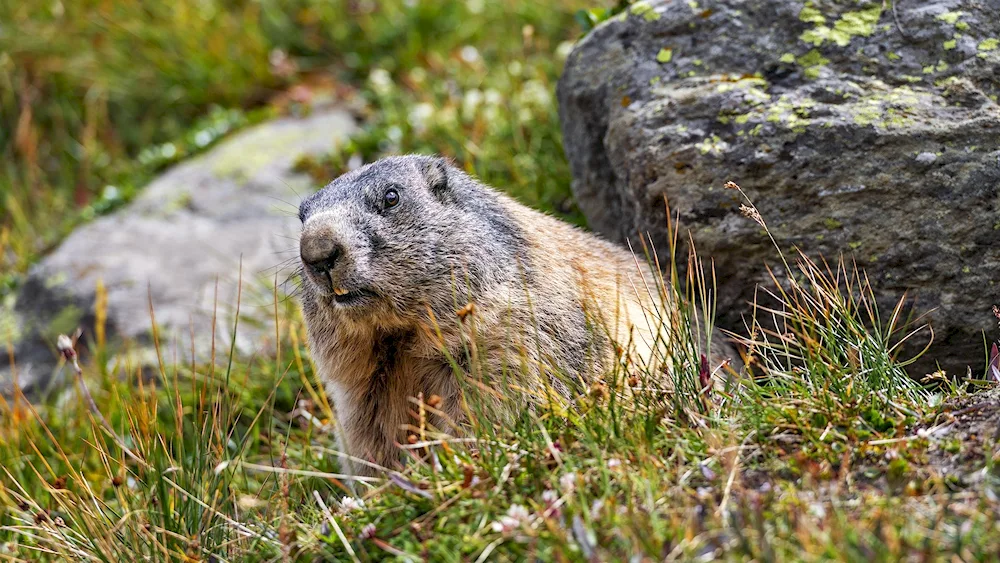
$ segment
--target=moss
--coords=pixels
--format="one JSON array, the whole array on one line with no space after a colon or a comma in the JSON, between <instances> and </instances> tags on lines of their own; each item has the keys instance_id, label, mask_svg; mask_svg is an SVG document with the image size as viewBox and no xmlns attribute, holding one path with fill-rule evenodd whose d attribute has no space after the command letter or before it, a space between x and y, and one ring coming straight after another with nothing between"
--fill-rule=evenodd
<instances>
[{"instance_id":1,"label":"moss","mask_svg":"<svg viewBox=\"0 0 1000 563\"><path fill-rule=\"evenodd\" d=\"M994 38L990 38L982 41L977 45L977 50L981 52L993 51L1000 47L1000 39Z\"/></svg>"},{"instance_id":2,"label":"moss","mask_svg":"<svg viewBox=\"0 0 1000 563\"><path fill-rule=\"evenodd\" d=\"M660 18L660 14L656 12L648 2L644 1L634 3L629 10L632 14L643 17L645 21L649 22L658 20Z\"/></svg>"},{"instance_id":3,"label":"moss","mask_svg":"<svg viewBox=\"0 0 1000 563\"><path fill-rule=\"evenodd\" d=\"M64 272L59 272L47 277L44 281L44 285L46 289L51 289L60 285L62 285L68 282L68 275Z\"/></svg>"},{"instance_id":4,"label":"moss","mask_svg":"<svg viewBox=\"0 0 1000 563\"><path fill-rule=\"evenodd\" d=\"M824 226L828 229L832 230L841 228L843 223L833 218L826 218L824 221Z\"/></svg>"},{"instance_id":5,"label":"moss","mask_svg":"<svg viewBox=\"0 0 1000 563\"><path fill-rule=\"evenodd\" d=\"M800 36L800 40L815 46L821 46L829 37L830 29L825 26L819 26L819 27L803 32Z\"/></svg>"},{"instance_id":6,"label":"moss","mask_svg":"<svg viewBox=\"0 0 1000 563\"><path fill-rule=\"evenodd\" d=\"M720 155L729 148L729 144L716 135L713 135L704 139L695 145L703 155L711 153L713 154Z\"/></svg>"},{"instance_id":7,"label":"moss","mask_svg":"<svg viewBox=\"0 0 1000 563\"><path fill-rule=\"evenodd\" d=\"M871 125L885 129L900 128L909 125L916 107L922 95L906 86L901 86L887 91L870 93L864 96L863 100L854 105L854 123L861 126L867 126Z\"/></svg>"},{"instance_id":8,"label":"moss","mask_svg":"<svg viewBox=\"0 0 1000 563\"><path fill-rule=\"evenodd\" d=\"M157 216L167 216L183 209L190 208L193 202L193 195L187 191L180 191L162 206L158 210Z\"/></svg>"},{"instance_id":9,"label":"moss","mask_svg":"<svg viewBox=\"0 0 1000 563\"><path fill-rule=\"evenodd\" d=\"M957 21L964 13L960 11L950 11L937 15L936 19L943 21L951 25L956 25Z\"/></svg>"},{"instance_id":10,"label":"moss","mask_svg":"<svg viewBox=\"0 0 1000 563\"><path fill-rule=\"evenodd\" d=\"M797 58L797 63L804 68L804 73L807 78L814 79L818 77L820 69L830 62L817 49L813 49Z\"/></svg>"},{"instance_id":11,"label":"moss","mask_svg":"<svg viewBox=\"0 0 1000 563\"><path fill-rule=\"evenodd\" d=\"M881 3L876 3L866 9L855 12L850 12L845 14L835 23L834 30L845 34L848 38L856 36L870 36L874 31L877 23L881 17L883 8Z\"/></svg>"},{"instance_id":12,"label":"moss","mask_svg":"<svg viewBox=\"0 0 1000 563\"><path fill-rule=\"evenodd\" d=\"M892 61L900 60L902 58L901 57L898 53L890 51L887 55L887 58Z\"/></svg>"},{"instance_id":13,"label":"moss","mask_svg":"<svg viewBox=\"0 0 1000 563\"><path fill-rule=\"evenodd\" d=\"M738 89L742 89L746 90L747 96L757 102L768 101L771 96L759 88L767 88L769 84L766 79L756 76L740 78L727 82L720 83L716 88L716 92L723 93Z\"/></svg>"},{"instance_id":14,"label":"moss","mask_svg":"<svg viewBox=\"0 0 1000 563\"><path fill-rule=\"evenodd\" d=\"M784 95L767 107L767 113L765 119L768 122L780 124L796 134L804 132L806 128L811 122L809 115L810 108L815 106L816 102L810 98L806 98L793 102L785 96Z\"/></svg>"},{"instance_id":15,"label":"moss","mask_svg":"<svg viewBox=\"0 0 1000 563\"><path fill-rule=\"evenodd\" d=\"M288 156L295 157L299 156L288 152L297 150L295 143L290 142L298 138L299 133L294 131L280 132L264 129L243 134L238 143L228 145L221 149L211 153L213 174L221 178L231 178L241 181L253 176L263 167L280 158Z\"/></svg>"},{"instance_id":16,"label":"moss","mask_svg":"<svg viewBox=\"0 0 1000 563\"><path fill-rule=\"evenodd\" d=\"M874 124L881 120L882 114L878 107L867 106L860 109L854 116L854 121L857 125L866 126Z\"/></svg>"},{"instance_id":17,"label":"moss","mask_svg":"<svg viewBox=\"0 0 1000 563\"><path fill-rule=\"evenodd\" d=\"M823 24L825 20L811 22L821 24L800 34L800 40L818 47L829 41L841 47L847 46L853 37L862 36L866 37L872 35L881 16L883 9L881 4L874 4L869 7L858 11L845 13L830 27Z\"/></svg>"},{"instance_id":18,"label":"moss","mask_svg":"<svg viewBox=\"0 0 1000 563\"><path fill-rule=\"evenodd\" d=\"M815 8L811 2L807 2L800 12L798 17L801 21L809 23L822 24L826 23L826 18L819 10Z\"/></svg>"},{"instance_id":19,"label":"moss","mask_svg":"<svg viewBox=\"0 0 1000 563\"><path fill-rule=\"evenodd\" d=\"M656 60L660 63L669 63L672 59L672 49L666 48L661 48L656 57Z\"/></svg>"},{"instance_id":20,"label":"moss","mask_svg":"<svg viewBox=\"0 0 1000 563\"><path fill-rule=\"evenodd\" d=\"M784 53L779 60L780 62L790 64L795 62L795 56L791 53Z\"/></svg>"},{"instance_id":21,"label":"moss","mask_svg":"<svg viewBox=\"0 0 1000 563\"><path fill-rule=\"evenodd\" d=\"M945 41L943 44L943 49L946 50L952 50L956 48L957 46L957 40L951 39L953 40Z\"/></svg>"}]
</instances>

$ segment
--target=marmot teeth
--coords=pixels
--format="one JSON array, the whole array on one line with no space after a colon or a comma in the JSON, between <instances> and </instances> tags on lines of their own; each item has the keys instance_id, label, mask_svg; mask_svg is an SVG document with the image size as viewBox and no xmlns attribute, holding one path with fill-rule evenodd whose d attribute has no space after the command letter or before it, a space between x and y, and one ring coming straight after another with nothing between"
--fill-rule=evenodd
<instances>
[{"instance_id":1,"label":"marmot teeth","mask_svg":"<svg viewBox=\"0 0 1000 563\"><path fill-rule=\"evenodd\" d=\"M333 291L335 295L339 296L343 296L348 294L349 292L348 290L341 288L334 288Z\"/></svg>"}]
</instances>

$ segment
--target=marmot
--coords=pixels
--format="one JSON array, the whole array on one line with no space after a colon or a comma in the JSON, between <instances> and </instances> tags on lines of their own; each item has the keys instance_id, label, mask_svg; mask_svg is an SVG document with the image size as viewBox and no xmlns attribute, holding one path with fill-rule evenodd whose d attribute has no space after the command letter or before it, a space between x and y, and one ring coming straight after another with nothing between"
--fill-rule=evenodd
<instances>
[{"instance_id":1,"label":"marmot","mask_svg":"<svg viewBox=\"0 0 1000 563\"><path fill-rule=\"evenodd\" d=\"M653 273L644 258L521 204L473 179L441 157L403 156L382 159L341 176L300 204L300 251L303 269L301 301L313 358L337 410L345 471L358 475L373 475L376 466L393 467L400 462L407 425L414 425L414 397L441 397L435 409L455 422L463 421L466 409L460 377L476 378L496 422L510 421L525 408L552 393L567 397L603 374L623 352L646 364L655 361L667 335ZM470 334L477 338L470 354Z\"/></svg>"}]
</instances>

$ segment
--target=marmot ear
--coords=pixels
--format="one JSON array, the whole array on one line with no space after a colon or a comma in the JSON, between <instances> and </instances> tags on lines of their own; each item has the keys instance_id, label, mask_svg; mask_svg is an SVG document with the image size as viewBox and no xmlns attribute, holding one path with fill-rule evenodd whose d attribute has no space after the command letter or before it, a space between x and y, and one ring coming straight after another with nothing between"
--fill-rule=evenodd
<instances>
[{"instance_id":1,"label":"marmot ear","mask_svg":"<svg viewBox=\"0 0 1000 563\"><path fill-rule=\"evenodd\" d=\"M447 194L449 190L448 175L449 177L449 163L445 158L437 157L429 157L421 163L421 171L431 192L438 198L443 200L447 199Z\"/></svg>"}]
</instances>

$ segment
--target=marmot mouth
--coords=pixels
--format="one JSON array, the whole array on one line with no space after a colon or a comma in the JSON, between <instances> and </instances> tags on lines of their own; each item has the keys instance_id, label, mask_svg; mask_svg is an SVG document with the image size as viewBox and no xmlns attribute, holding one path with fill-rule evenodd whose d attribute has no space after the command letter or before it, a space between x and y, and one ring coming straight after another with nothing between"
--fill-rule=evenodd
<instances>
[{"instance_id":1,"label":"marmot mouth","mask_svg":"<svg viewBox=\"0 0 1000 563\"><path fill-rule=\"evenodd\" d=\"M369 290L359 289L360 290L349 291L341 293L335 290L331 295L335 302L340 305L355 305L371 297L374 297L375 294Z\"/></svg>"}]
</instances>

